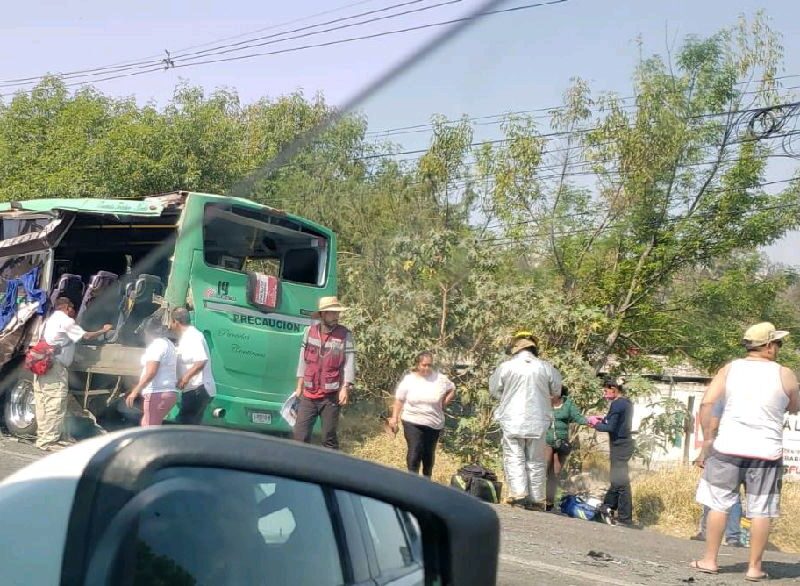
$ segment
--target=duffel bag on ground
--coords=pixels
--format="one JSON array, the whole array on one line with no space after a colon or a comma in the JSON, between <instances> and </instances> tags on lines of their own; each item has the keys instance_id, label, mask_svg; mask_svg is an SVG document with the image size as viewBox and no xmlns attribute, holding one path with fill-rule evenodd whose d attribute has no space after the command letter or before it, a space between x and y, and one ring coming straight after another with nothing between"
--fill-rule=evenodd
<instances>
[{"instance_id":1,"label":"duffel bag on ground","mask_svg":"<svg viewBox=\"0 0 800 586\"><path fill-rule=\"evenodd\" d=\"M594 520L602 522L608 522L606 518L608 514L607 507L596 499L586 499L577 495L568 494L563 496L560 502L560 509L563 514L574 518L578 518L586 520Z\"/></svg>"},{"instance_id":2,"label":"duffel bag on ground","mask_svg":"<svg viewBox=\"0 0 800 586\"><path fill-rule=\"evenodd\" d=\"M451 487L464 491L486 502L495 503L495 504L500 502L502 491L502 483L498 481L495 473L479 465L469 465L461 468L451 479Z\"/></svg>"}]
</instances>

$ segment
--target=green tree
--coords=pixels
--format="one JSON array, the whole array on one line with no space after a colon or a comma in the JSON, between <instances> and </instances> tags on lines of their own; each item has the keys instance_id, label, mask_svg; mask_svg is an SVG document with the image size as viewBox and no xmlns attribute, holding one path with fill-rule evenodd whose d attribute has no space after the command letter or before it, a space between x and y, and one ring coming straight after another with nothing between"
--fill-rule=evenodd
<instances>
[{"instance_id":1,"label":"green tree","mask_svg":"<svg viewBox=\"0 0 800 586\"><path fill-rule=\"evenodd\" d=\"M772 321L780 328L795 331L800 325L800 309L787 295L798 282L796 271L769 264L761 255L753 253L739 253L698 268L680 272L662 292L657 301L659 312L651 321L651 331L643 333L642 344L655 349L660 353L682 359L689 357L699 366L711 373L732 358L742 354L741 337L746 327L760 321ZM780 360L795 369L800 365L796 351L797 345L789 336ZM629 336L635 340L639 334L630 331Z\"/></svg>"},{"instance_id":2,"label":"green tree","mask_svg":"<svg viewBox=\"0 0 800 586\"><path fill-rule=\"evenodd\" d=\"M519 123L512 124L506 145L481 150L487 161L529 161L525 164L482 167L492 178L490 192L501 226L497 233L516 242L525 241L525 253L558 284L567 300L603 310L607 318L606 329L587 340L582 352L601 370L608 355L641 345L629 332L649 332L665 308L656 303L660 293L679 272L706 264L739 250L752 250L772 242L800 223L796 183L773 195L762 186L770 147L747 132L746 113L784 99L774 80L782 52L776 37L761 16L703 40L689 37L673 61L657 56L641 60L634 77L634 108L612 94L594 101L586 85L579 81L566 93L565 108L554 114L553 125L560 137L541 144L533 130L518 135ZM536 162L540 152L555 153L547 175Z\"/></svg>"},{"instance_id":3,"label":"green tree","mask_svg":"<svg viewBox=\"0 0 800 586\"><path fill-rule=\"evenodd\" d=\"M218 90L207 96L200 88L179 85L171 102L161 111L151 104L140 108L133 99L112 99L90 88L70 94L62 81L53 77L44 79L31 93L19 93L7 104L0 104L0 200L22 199L34 197L112 197L137 196L179 189L224 193L239 180L267 164L283 149L325 119L332 111L319 96L311 102L299 93L242 106L235 91ZM334 152L342 146L332 140L338 136L332 132L317 148Z\"/></svg>"}]
</instances>

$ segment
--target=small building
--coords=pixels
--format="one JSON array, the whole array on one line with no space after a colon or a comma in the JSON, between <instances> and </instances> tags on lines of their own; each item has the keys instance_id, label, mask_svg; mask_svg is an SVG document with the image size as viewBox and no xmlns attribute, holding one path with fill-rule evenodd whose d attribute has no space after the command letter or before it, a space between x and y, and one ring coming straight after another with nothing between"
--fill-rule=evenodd
<instances>
[{"instance_id":1,"label":"small building","mask_svg":"<svg viewBox=\"0 0 800 586\"><path fill-rule=\"evenodd\" d=\"M685 427L683 436L678 438L665 450L657 447L653 452L650 464L651 468L666 467L692 463L698 456L702 447L703 437L698 415L703 395L712 377L708 374L686 363L671 365L664 356L650 356L651 361L656 365L655 372L646 372L639 374L652 382L656 390L651 396L637 397L634 403L634 413L633 428L638 430L643 419L650 415L664 413L665 399L671 399L682 404L689 416L685 418ZM800 480L800 416L787 414L784 427L784 460L786 479Z\"/></svg>"}]
</instances>

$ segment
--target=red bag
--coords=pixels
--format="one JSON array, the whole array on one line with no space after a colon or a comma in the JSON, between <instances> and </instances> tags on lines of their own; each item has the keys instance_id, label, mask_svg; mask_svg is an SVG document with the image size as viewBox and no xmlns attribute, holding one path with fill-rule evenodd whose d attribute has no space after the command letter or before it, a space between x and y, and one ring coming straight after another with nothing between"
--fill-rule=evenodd
<instances>
[{"instance_id":1,"label":"red bag","mask_svg":"<svg viewBox=\"0 0 800 586\"><path fill-rule=\"evenodd\" d=\"M31 347L26 354L24 362L24 367L36 375L42 375L46 373L51 369L56 353L57 348L48 344L43 338Z\"/></svg>"}]
</instances>

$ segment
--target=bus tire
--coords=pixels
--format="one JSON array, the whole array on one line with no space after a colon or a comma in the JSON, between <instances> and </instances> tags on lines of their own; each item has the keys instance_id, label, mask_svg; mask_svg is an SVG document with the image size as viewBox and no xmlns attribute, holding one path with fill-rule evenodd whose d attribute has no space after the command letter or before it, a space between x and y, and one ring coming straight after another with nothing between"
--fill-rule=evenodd
<instances>
[{"instance_id":1,"label":"bus tire","mask_svg":"<svg viewBox=\"0 0 800 586\"><path fill-rule=\"evenodd\" d=\"M31 377L24 374L17 379L16 384L6 389L3 413L5 425L9 433L17 437L26 438L35 437L37 428L35 416L33 382Z\"/></svg>"}]
</instances>

